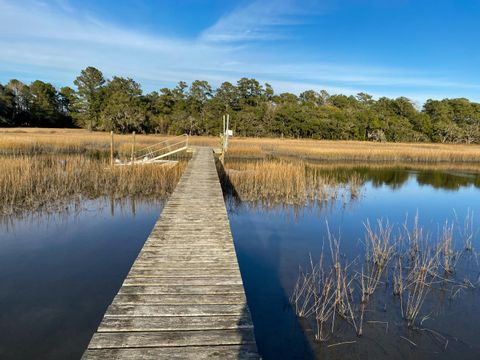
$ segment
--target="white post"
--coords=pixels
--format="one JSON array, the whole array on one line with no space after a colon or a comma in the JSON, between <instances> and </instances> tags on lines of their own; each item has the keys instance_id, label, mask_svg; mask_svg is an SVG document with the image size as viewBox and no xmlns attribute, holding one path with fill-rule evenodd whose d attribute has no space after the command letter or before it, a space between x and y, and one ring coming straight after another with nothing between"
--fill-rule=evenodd
<instances>
[{"instance_id":1,"label":"white post","mask_svg":"<svg viewBox=\"0 0 480 360\"><path fill-rule=\"evenodd\" d=\"M114 162L114 135L113 131L111 131L110 148L110 164L113 168Z\"/></svg>"},{"instance_id":2,"label":"white post","mask_svg":"<svg viewBox=\"0 0 480 360\"><path fill-rule=\"evenodd\" d=\"M228 145L229 131L229 120L230 118L228 113L226 116L226 123L225 140L225 153L228 149Z\"/></svg>"},{"instance_id":3,"label":"white post","mask_svg":"<svg viewBox=\"0 0 480 360\"><path fill-rule=\"evenodd\" d=\"M225 152L225 144L226 128L226 115L223 115L222 117L223 121L223 125L222 140L222 152Z\"/></svg>"}]
</instances>

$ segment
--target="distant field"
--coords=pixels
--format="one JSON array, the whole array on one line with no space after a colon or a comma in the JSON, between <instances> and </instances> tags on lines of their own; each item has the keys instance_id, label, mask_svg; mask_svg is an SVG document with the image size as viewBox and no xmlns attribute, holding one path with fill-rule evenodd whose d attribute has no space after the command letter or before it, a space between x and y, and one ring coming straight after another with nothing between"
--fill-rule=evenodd
<instances>
[{"instance_id":1,"label":"distant field","mask_svg":"<svg viewBox=\"0 0 480 360\"><path fill-rule=\"evenodd\" d=\"M110 146L110 133L106 132L92 132L82 129L33 128L4 128L0 130L0 154L25 154L58 152L73 153L81 153L87 150L108 150ZM132 135L123 135L115 134L114 137L116 151L127 154L131 152L131 146L133 139ZM168 136L160 135L144 135L136 134L135 139L137 149L143 146L147 146L168 138ZM191 140L192 145L207 145L215 147L220 146L219 138L211 137L193 137Z\"/></svg>"},{"instance_id":2,"label":"distant field","mask_svg":"<svg viewBox=\"0 0 480 360\"><path fill-rule=\"evenodd\" d=\"M277 139L240 138L232 141L229 155L243 157L271 156L287 157L292 156L301 158L305 160L371 161L386 161L436 163L441 162L480 162L480 145L435 144L431 143L383 143L352 141L340 141Z\"/></svg>"},{"instance_id":3,"label":"distant field","mask_svg":"<svg viewBox=\"0 0 480 360\"><path fill-rule=\"evenodd\" d=\"M246 138L240 138L232 137L227 157L236 158L297 157L305 160L348 161L388 161L426 163L443 163L447 162L462 163L480 163L480 145L417 143L380 143L353 141L331 141L300 139ZM110 145L110 134L103 132L91 132L81 129L12 128L2 128L0 132L0 153L7 154L11 153L24 154L56 152L81 153L86 150L107 150ZM116 150L121 154L128 154L131 148L132 135L115 135L115 142ZM219 137L191 136L189 144L220 147ZM136 143L138 147L149 145L168 137L164 135L136 135Z\"/></svg>"}]
</instances>

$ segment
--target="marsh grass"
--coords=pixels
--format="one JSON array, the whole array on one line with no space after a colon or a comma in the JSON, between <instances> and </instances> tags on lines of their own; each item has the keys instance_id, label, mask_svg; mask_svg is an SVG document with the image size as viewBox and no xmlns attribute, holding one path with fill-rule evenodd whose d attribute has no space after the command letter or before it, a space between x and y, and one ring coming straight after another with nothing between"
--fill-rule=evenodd
<instances>
[{"instance_id":1,"label":"marsh grass","mask_svg":"<svg viewBox=\"0 0 480 360\"><path fill-rule=\"evenodd\" d=\"M324 257L323 250L318 264L314 264L310 258L310 271L304 272L300 269L301 274L298 279L291 296L290 300L294 305L297 316L305 318L313 317L315 325L315 339L318 341L327 341L335 331L340 319L344 320L354 328L358 335L362 335L363 317L363 307L359 316L352 303L353 297L353 283L355 279L350 273L349 269L351 264L347 263L341 259L340 248L340 240L328 232L328 239L330 254L331 267L326 267L324 263Z\"/></svg>"},{"instance_id":2,"label":"marsh grass","mask_svg":"<svg viewBox=\"0 0 480 360\"><path fill-rule=\"evenodd\" d=\"M457 215L455 211L455 217L456 227L458 231L458 235L463 243L463 251L473 253L474 251L473 240L476 235L478 235L479 230L475 230L474 225L474 215L472 210L468 209L463 223L459 220Z\"/></svg>"},{"instance_id":3,"label":"marsh grass","mask_svg":"<svg viewBox=\"0 0 480 360\"><path fill-rule=\"evenodd\" d=\"M372 163L360 165L328 164L298 160L294 161L281 159L264 159L260 160L225 160L223 166L219 163L218 170L225 190L228 194L232 188L239 200L256 204L268 209L288 205L302 206L315 204L322 208L331 200L342 198L344 205L352 204L355 200L361 198L366 184L376 187L387 186L396 189L409 181L414 177L419 184L428 184L437 188L448 189L455 189L471 186L480 187L480 178L477 172L471 173L476 166L453 164L439 166L442 170L434 170L435 166L431 164L419 165L420 170L412 166L394 166L387 164ZM466 247L469 245L467 240Z\"/></svg>"},{"instance_id":4,"label":"marsh grass","mask_svg":"<svg viewBox=\"0 0 480 360\"><path fill-rule=\"evenodd\" d=\"M81 129L48 129L26 128L5 128L0 130L0 155L27 155L50 154L98 154L98 156L108 156L110 148L110 134L106 132L92 132ZM133 139L132 134L114 134L115 156L122 158L128 158L131 154ZM159 135L151 135L137 134L135 137L135 145L137 149L154 144L175 136ZM192 137L189 141L190 145L218 147L218 138L213 137Z\"/></svg>"},{"instance_id":5,"label":"marsh grass","mask_svg":"<svg viewBox=\"0 0 480 360\"><path fill-rule=\"evenodd\" d=\"M480 164L480 145L419 143L378 143L355 141L331 141L306 139L242 138L232 137L226 159L251 159L290 158L317 161L352 161L397 162L427 164L446 164L450 163L465 164ZM80 129L5 128L0 130L0 154L24 154L61 152L66 153L83 153L86 149L95 150L107 150L109 146L110 134L102 132L91 132ZM191 145L198 145L219 148L220 144L219 138L214 136L192 136L189 141ZM132 135L115 135L115 140L119 154L129 154L131 150ZM164 135L137 135L136 140L139 147L153 144L169 137Z\"/></svg>"},{"instance_id":6,"label":"marsh grass","mask_svg":"<svg viewBox=\"0 0 480 360\"><path fill-rule=\"evenodd\" d=\"M116 198L135 197L151 197L166 198L174 189L186 165L185 162L169 166L148 165L128 167L110 167L106 161L81 155L38 155L34 156L16 156L0 157L0 199L0 214L10 214L27 211L58 206L66 202L79 201L83 198L90 199L105 196Z\"/></svg>"},{"instance_id":7,"label":"marsh grass","mask_svg":"<svg viewBox=\"0 0 480 360\"><path fill-rule=\"evenodd\" d=\"M364 226L366 231L365 242L365 248L366 256L365 263L366 271L362 268L361 284L362 290L362 303L367 303L371 295L373 295L387 267L395 252L396 241L392 239L393 226L387 221L384 225L384 222L380 220L377 221L377 227L372 227L368 219Z\"/></svg>"},{"instance_id":8,"label":"marsh grass","mask_svg":"<svg viewBox=\"0 0 480 360\"><path fill-rule=\"evenodd\" d=\"M441 276L437 275L437 271L439 263L438 254L429 249L427 249L411 263L408 271L406 291L407 296L405 309L402 305L403 312L403 316L407 323L407 326L412 327L417 326L417 321L427 296L431 289L434 279ZM402 304L404 303L403 297L401 299Z\"/></svg>"},{"instance_id":9,"label":"marsh grass","mask_svg":"<svg viewBox=\"0 0 480 360\"><path fill-rule=\"evenodd\" d=\"M278 139L232 139L228 154L228 158L248 158L289 157L300 158L304 160L329 161L367 161L382 162L431 163L480 163L480 145L470 145L423 143L378 143L355 141L341 141Z\"/></svg>"},{"instance_id":10,"label":"marsh grass","mask_svg":"<svg viewBox=\"0 0 480 360\"><path fill-rule=\"evenodd\" d=\"M338 340L342 328L337 326L340 320L349 325L357 336L362 336L365 323L380 323L371 317L376 313L371 302L378 292L379 283L386 283L384 289L391 289L391 294L398 302L398 312L408 330L413 331L435 333L435 337L447 344L448 340L433 330L423 327L424 321L430 318L433 313L424 307L429 295L433 292L451 296L452 301L463 290L476 288L479 279L455 278L455 268L458 263L468 252L463 247L459 250L455 245L454 237L455 227L453 223L446 222L434 236L419 225L418 213L411 226L407 220L399 226L394 226L386 220L378 220L373 227L368 220L365 224L364 261L360 256L348 263L346 259L341 259L340 241L332 236L327 223L327 236L330 247L329 259L325 258L322 247L319 264L313 264L311 259L310 271L302 272L292 294L291 301L298 315L310 320L317 341L324 342L334 337ZM459 236L473 241L471 213L469 211ZM431 307L435 301L433 295L429 303ZM385 295L383 292L379 296L380 302ZM388 327L389 322L380 322ZM390 282L393 286L387 287Z\"/></svg>"},{"instance_id":11,"label":"marsh grass","mask_svg":"<svg viewBox=\"0 0 480 360\"><path fill-rule=\"evenodd\" d=\"M225 189L234 190L235 194L241 201L259 203L266 207L270 207L277 204L298 205L303 205L307 203L324 203L337 198L341 194L347 194L348 200L358 198L361 194L361 188L365 180L358 173L351 173L341 179L330 173L324 173L321 168L301 161L294 162L283 160L261 160L252 162L234 161L228 162L224 165L217 163L221 180Z\"/></svg>"}]
</instances>

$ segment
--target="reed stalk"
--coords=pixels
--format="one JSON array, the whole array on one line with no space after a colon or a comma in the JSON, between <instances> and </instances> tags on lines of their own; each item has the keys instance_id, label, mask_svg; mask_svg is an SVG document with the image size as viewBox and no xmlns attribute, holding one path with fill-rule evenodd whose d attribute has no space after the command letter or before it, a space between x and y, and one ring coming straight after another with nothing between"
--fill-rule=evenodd
<instances>
[{"instance_id":1,"label":"reed stalk","mask_svg":"<svg viewBox=\"0 0 480 360\"><path fill-rule=\"evenodd\" d=\"M262 160L251 162L226 162L219 172L223 177L222 182L231 186L243 201L258 203L268 207L279 204L302 205L306 203L322 203L336 199L341 191L349 192L352 200L359 197L364 180L357 174L351 174L347 178L340 180L329 174L323 173L320 168L300 161L293 162L282 160Z\"/></svg>"},{"instance_id":2,"label":"reed stalk","mask_svg":"<svg viewBox=\"0 0 480 360\"><path fill-rule=\"evenodd\" d=\"M128 166L110 167L106 160L100 160L80 155L39 155L35 156L20 156L0 157L0 200L0 214L6 215L21 212L56 207L67 202L106 196L117 198L134 197L153 197L164 199L172 192L182 173L187 163L182 162L174 166L145 165L132 167Z\"/></svg>"},{"instance_id":3,"label":"reed stalk","mask_svg":"<svg viewBox=\"0 0 480 360\"><path fill-rule=\"evenodd\" d=\"M366 248L366 272L362 271L362 303L367 303L370 297L374 293L389 262L394 254L395 244L392 240L392 234L393 226L387 222L384 226L382 220L377 220L377 228L373 229L368 220L364 225L366 232L365 246Z\"/></svg>"},{"instance_id":4,"label":"reed stalk","mask_svg":"<svg viewBox=\"0 0 480 360\"><path fill-rule=\"evenodd\" d=\"M424 315L426 299L433 289L451 294L450 299L455 299L461 290L475 289L479 282L480 276L474 282L466 278L454 280L454 271L460 258L459 253L455 250L454 233L454 223L447 222L439 229L436 240L420 226L418 213L411 228L406 220L399 228L398 236L394 236L394 226L387 221L378 220L374 228L368 221L364 224L365 232L365 259L360 270L356 270L360 264L355 260L349 263L342 259L339 240L332 235L327 222L326 229L330 255L330 262L324 260L323 251L320 264L312 267L311 275L306 281L304 277L300 277L293 293L312 293L302 298L308 298L309 306L300 312L307 318L313 317L315 340L324 342L331 338L341 327L337 326L340 320L348 323L359 337L363 335L363 326L368 305L383 277L386 283L393 282L393 295L399 299L401 315L407 327L417 330L426 330L421 325L432 314ZM471 213L467 213L463 228L459 232L461 238L474 241ZM386 271L391 266L393 271ZM440 289L435 287L441 283ZM373 323L367 319L366 323ZM307 281L308 286L303 285Z\"/></svg>"}]
</instances>

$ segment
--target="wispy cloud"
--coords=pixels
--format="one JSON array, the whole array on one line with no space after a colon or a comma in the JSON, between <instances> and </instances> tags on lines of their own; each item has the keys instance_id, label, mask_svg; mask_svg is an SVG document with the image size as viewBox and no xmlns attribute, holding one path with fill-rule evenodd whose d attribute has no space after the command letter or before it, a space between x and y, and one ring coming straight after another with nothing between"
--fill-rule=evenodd
<instances>
[{"instance_id":1,"label":"wispy cloud","mask_svg":"<svg viewBox=\"0 0 480 360\"><path fill-rule=\"evenodd\" d=\"M277 40L288 36L285 27L301 24L305 17L320 10L320 5L318 1L313 0L301 2L290 0L256 0L248 4L240 6L233 11L220 18L214 25L204 31L201 36L201 40L213 42L236 42L266 40Z\"/></svg>"},{"instance_id":2,"label":"wispy cloud","mask_svg":"<svg viewBox=\"0 0 480 360\"><path fill-rule=\"evenodd\" d=\"M293 6L290 1L285 1L257 0L245 6L239 7L232 12L219 19L213 26L205 30L201 37L204 41L223 42L261 40L280 39L281 25L291 24L291 20L288 15L289 11Z\"/></svg>"},{"instance_id":3,"label":"wispy cloud","mask_svg":"<svg viewBox=\"0 0 480 360\"><path fill-rule=\"evenodd\" d=\"M332 93L340 92L350 94L366 91L378 96L382 95L393 96L403 90L403 95L419 100L432 96L454 94L462 96L480 88L477 84L462 83L438 77L425 77L415 70L363 65L352 63L346 64L313 62L305 56L294 62L281 61L282 57L254 45L263 39L273 39L277 36L288 36L281 30L304 18L305 7L301 9L291 0L276 1L270 0L251 2L226 14L197 38L183 39L149 34L108 22L80 9L73 8L67 0L58 0L48 3L31 0L18 1L10 0L0 0L0 80L5 81L9 77L39 78L60 85L69 84L82 68L92 65L101 69L108 76L116 75L129 76L139 80L148 91L173 84L180 80L191 81L204 78L216 86L223 81L234 82L243 76L254 77L263 82L270 82L277 91L301 92L307 89L325 89ZM316 1L310 0L310 6L320 11Z\"/></svg>"},{"instance_id":4,"label":"wispy cloud","mask_svg":"<svg viewBox=\"0 0 480 360\"><path fill-rule=\"evenodd\" d=\"M83 67L91 64L100 67L109 73L119 72L131 76L137 75L162 80L170 73L175 73L177 69L190 68L193 73L197 64L211 63L214 67L219 60L232 50L228 47L217 47L204 43L150 35L121 27L98 19L91 15L78 12L73 13L63 7L59 7L35 1L25 1L21 3L5 0L0 0L0 62L5 63L38 66L66 69L76 73ZM29 24L24 26L18 24Z\"/></svg>"}]
</instances>

